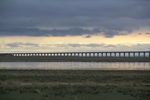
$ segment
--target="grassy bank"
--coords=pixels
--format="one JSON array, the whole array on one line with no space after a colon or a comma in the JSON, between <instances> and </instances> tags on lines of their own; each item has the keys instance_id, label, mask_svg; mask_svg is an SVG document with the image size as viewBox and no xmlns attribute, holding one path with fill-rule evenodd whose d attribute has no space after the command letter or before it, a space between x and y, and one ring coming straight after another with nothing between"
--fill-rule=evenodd
<instances>
[{"instance_id":1,"label":"grassy bank","mask_svg":"<svg viewBox=\"0 0 150 100\"><path fill-rule=\"evenodd\" d=\"M0 70L0 100L150 100L150 82L149 78L150 76L150 72L148 71L95 71L88 71L68 70L49 70L45 71L39 70Z\"/></svg>"},{"instance_id":2,"label":"grassy bank","mask_svg":"<svg viewBox=\"0 0 150 100\"><path fill-rule=\"evenodd\" d=\"M54 57L48 56L40 56L42 57L36 56L38 57L33 56L27 57L28 56L23 57L11 56L3 56L5 57L0 57L0 62L20 62L18 61L23 62L34 62L32 61L36 62L40 61L42 62L46 62L61 61L67 61L82 62L150 62L150 58L146 57L148 58L138 57L129 57L131 58L127 57L79 57L63 56L52 56Z\"/></svg>"}]
</instances>

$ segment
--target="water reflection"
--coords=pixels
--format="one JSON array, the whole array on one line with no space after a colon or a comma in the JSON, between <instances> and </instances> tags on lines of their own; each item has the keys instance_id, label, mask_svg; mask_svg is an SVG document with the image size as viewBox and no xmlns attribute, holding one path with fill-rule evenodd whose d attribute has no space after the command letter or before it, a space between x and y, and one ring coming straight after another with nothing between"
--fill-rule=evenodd
<instances>
[{"instance_id":1,"label":"water reflection","mask_svg":"<svg viewBox=\"0 0 150 100\"><path fill-rule=\"evenodd\" d=\"M110 63L106 62L0 62L0 69L41 69L45 70L49 69L54 70L60 70L58 69L63 70L63 69L67 70L71 70L69 69L74 70L150 70L150 63L146 63L132 62L108 62Z\"/></svg>"}]
</instances>

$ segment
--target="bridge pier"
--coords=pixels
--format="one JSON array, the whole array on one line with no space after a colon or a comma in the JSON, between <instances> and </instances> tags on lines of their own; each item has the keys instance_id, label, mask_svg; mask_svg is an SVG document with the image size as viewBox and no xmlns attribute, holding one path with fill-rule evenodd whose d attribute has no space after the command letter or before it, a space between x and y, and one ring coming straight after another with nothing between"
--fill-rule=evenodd
<instances>
[{"instance_id":1,"label":"bridge pier","mask_svg":"<svg viewBox=\"0 0 150 100\"><path fill-rule=\"evenodd\" d=\"M96 55L93 51L93 57L97 56Z\"/></svg>"},{"instance_id":2,"label":"bridge pier","mask_svg":"<svg viewBox=\"0 0 150 100\"><path fill-rule=\"evenodd\" d=\"M144 59L146 57L146 53L144 51L143 53Z\"/></svg>"},{"instance_id":3,"label":"bridge pier","mask_svg":"<svg viewBox=\"0 0 150 100\"><path fill-rule=\"evenodd\" d=\"M115 56L116 58L116 53L115 52L112 53L114 58Z\"/></svg>"},{"instance_id":4,"label":"bridge pier","mask_svg":"<svg viewBox=\"0 0 150 100\"><path fill-rule=\"evenodd\" d=\"M133 52L133 57L135 57L135 52Z\"/></svg>"},{"instance_id":5,"label":"bridge pier","mask_svg":"<svg viewBox=\"0 0 150 100\"><path fill-rule=\"evenodd\" d=\"M101 57L103 57L104 53L101 53Z\"/></svg>"},{"instance_id":6,"label":"bridge pier","mask_svg":"<svg viewBox=\"0 0 150 100\"><path fill-rule=\"evenodd\" d=\"M131 55L129 51L128 54L129 59Z\"/></svg>"}]
</instances>

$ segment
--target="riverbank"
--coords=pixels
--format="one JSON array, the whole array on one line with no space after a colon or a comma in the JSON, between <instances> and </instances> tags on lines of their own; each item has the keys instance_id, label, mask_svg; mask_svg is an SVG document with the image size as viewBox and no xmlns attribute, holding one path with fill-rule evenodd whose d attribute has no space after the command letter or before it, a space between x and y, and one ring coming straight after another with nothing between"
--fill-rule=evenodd
<instances>
[{"instance_id":1,"label":"riverbank","mask_svg":"<svg viewBox=\"0 0 150 100\"><path fill-rule=\"evenodd\" d=\"M63 56L52 56L54 57L48 56L19 56L21 57L17 56L3 56L5 57L0 57L0 62L150 62L150 58L147 57L143 58L145 57L79 57Z\"/></svg>"},{"instance_id":2,"label":"riverbank","mask_svg":"<svg viewBox=\"0 0 150 100\"><path fill-rule=\"evenodd\" d=\"M150 82L149 78L150 76L150 72L148 71L115 71L101 71L96 70L92 71L88 70L85 71L83 70L33 70L0 70L0 100L54 100L121 100L149 100L150 98Z\"/></svg>"}]
</instances>

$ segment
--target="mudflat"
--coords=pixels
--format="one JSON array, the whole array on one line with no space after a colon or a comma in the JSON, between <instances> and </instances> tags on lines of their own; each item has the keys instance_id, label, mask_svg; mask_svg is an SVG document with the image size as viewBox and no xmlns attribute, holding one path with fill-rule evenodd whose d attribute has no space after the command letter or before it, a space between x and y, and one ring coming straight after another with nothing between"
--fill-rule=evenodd
<instances>
[{"instance_id":1,"label":"mudflat","mask_svg":"<svg viewBox=\"0 0 150 100\"><path fill-rule=\"evenodd\" d=\"M120 71L104 70L0 70L0 100L150 100L150 71L144 71L146 70L141 71L125 70Z\"/></svg>"}]
</instances>

